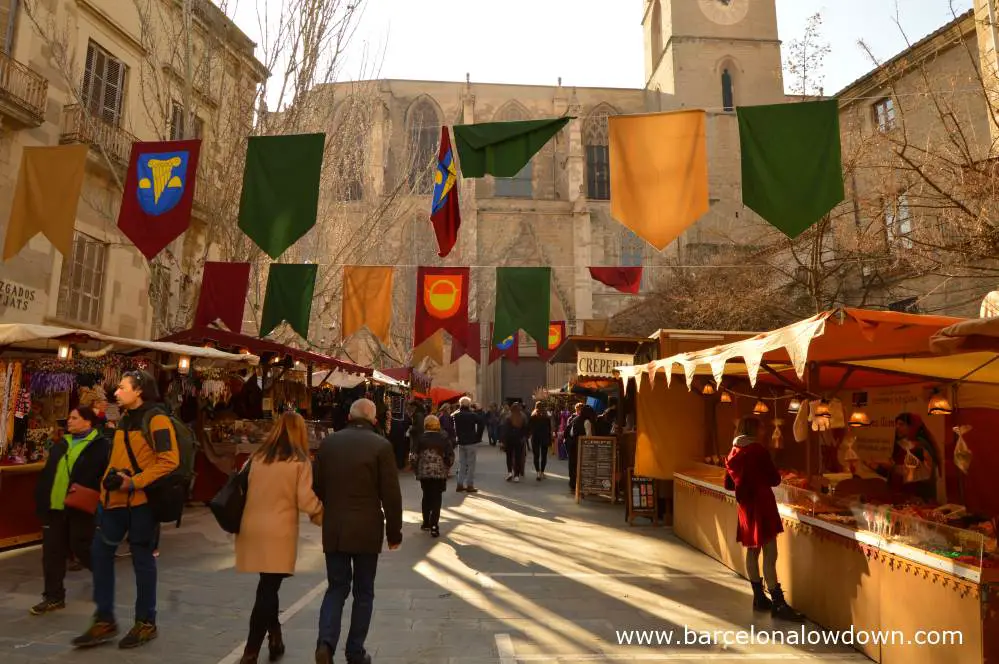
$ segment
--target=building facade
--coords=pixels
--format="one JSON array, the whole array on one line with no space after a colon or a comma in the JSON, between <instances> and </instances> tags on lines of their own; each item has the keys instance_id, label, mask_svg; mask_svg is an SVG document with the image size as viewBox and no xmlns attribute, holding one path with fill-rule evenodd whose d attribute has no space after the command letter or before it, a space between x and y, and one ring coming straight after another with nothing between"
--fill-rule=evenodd
<instances>
[{"instance_id":1,"label":"building facade","mask_svg":"<svg viewBox=\"0 0 999 664\"><path fill-rule=\"evenodd\" d=\"M23 147L83 143L91 146L78 212L73 254L62 257L41 234L37 236L15 257L0 266L0 278L5 288L30 294L26 308L0 302L0 318L5 322L44 323L92 329L127 337L146 338L161 333L180 302L190 299L192 266L208 248L207 225L221 203L222 176L230 166L232 144L251 131L257 87L267 73L253 55L254 44L208 0L194 0L187 32L182 0L55 0L24 3L19 0L0 0L0 28L3 38L0 71L0 233L5 233ZM124 177L133 140L166 140L197 136L203 140L194 218L190 230L152 265L118 232L116 224Z\"/></svg>"}]
</instances>

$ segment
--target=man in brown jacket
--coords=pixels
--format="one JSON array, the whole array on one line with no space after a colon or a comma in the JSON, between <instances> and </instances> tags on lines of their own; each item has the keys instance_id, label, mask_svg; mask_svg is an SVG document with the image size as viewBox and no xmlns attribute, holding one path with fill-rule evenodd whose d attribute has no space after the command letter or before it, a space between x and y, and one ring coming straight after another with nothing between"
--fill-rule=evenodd
<instances>
[{"instance_id":1,"label":"man in brown jacket","mask_svg":"<svg viewBox=\"0 0 999 664\"><path fill-rule=\"evenodd\" d=\"M317 664L330 664L340 636L342 612L347 596L353 591L350 627L345 646L347 664L370 664L371 660L364 647L373 611L375 573L384 535L390 550L397 549L402 540L402 501L394 453L390 442L375 431L376 407L371 400L361 399L352 403L348 427L330 435L322 443L318 453L316 476L316 491L325 508L323 520L323 546L327 564L328 586L320 609L319 634L315 660Z\"/></svg>"}]
</instances>

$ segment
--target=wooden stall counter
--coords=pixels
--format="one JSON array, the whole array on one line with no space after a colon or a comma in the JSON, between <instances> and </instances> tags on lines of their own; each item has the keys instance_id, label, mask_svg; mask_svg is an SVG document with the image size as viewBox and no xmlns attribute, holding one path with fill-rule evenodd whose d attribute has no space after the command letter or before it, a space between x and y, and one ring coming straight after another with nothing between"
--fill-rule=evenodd
<instances>
[{"instance_id":1,"label":"wooden stall counter","mask_svg":"<svg viewBox=\"0 0 999 664\"><path fill-rule=\"evenodd\" d=\"M791 604L810 619L829 630L899 632L895 643L856 645L857 649L876 662L930 664L960 662L999 663L999 587L992 585L994 570L963 564L899 542L888 541L870 532L807 515L783 502L779 506L785 532L778 539L778 576ZM735 541L737 516L734 493L723 488L724 469L701 466L674 475L674 531L680 538L745 577L744 549ZM918 632L932 630L936 636L949 629L960 633L962 643L951 645L914 645Z\"/></svg>"},{"instance_id":2,"label":"wooden stall counter","mask_svg":"<svg viewBox=\"0 0 999 664\"><path fill-rule=\"evenodd\" d=\"M42 540L42 526L36 514L35 491L44 462L25 464L0 466L0 521L0 549L36 542Z\"/></svg>"}]
</instances>

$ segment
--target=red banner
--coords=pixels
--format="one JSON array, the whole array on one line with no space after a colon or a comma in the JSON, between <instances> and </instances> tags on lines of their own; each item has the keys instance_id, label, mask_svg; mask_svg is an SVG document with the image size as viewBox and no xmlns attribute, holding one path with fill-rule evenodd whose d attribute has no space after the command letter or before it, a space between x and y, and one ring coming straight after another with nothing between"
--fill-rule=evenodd
<instances>
[{"instance_id":1,"label":"red banner","mask_svg":"<svg viewBox=\"0 0 999 664\"><path fill-rule=\"evenodd\" d=\"M467 346L468 321L468 290L470 270L466 267L419 267L417 278L417 297L413 344L415 348L440 329L444 329L463 346Z\"/></svg>"},{"instance_id":2,"label":"red banner","mask_svg":"<svg viewBox=\"0 0 999 664\"><path fill-rule=\"evenodd\" d=\"M619 291L625 293L638 294L640 290L643 271L641 266L633 267L590 267L589 271L593 279Z\"/></svg>"},{"instance_id":3,"label":"red banner","mask_svg":"<svg viewBox=\"0 0 999 664\"><path fill-rule=\"evenodd\" d=\"M493 344L491 340L493 335L493 327L491 324L489 337L490 341L490 350L488 364L493 363L496 359L503 358L508 360L517 365L519 361L519 331L507 337L498 344Z\"/></svg>"},{"instance_id":4,"label":"red banner","mask_svg":"<svg viewBox=\"0 0 999 664\"><path fill-rule=\"evenodd\" d=\"M565 340L566 336L566 325L565 321L550 321L547 343L543 349L541 342L537 342L537 349L538 355L544 362L552 357Z\"/></svg>"},{"instance_id":5,"label":"red banner","mask_svg":"<svg viewBox=\"0 0 999 664\"><path fill-rule=\"evenodd\" d=\"M478 364L481 364L481 327L479 321L470 321L468 324L467 335L466 339L467 343L463 343L456 338L452 336L451 355L450 362L454 362L464 355L468 356Z\"/></svg>"},{"instance_id":6,"label":"red banner","mask_svg":"<svg viewBox=\"0 0 999 664\"><path fill-rule=\"evenodd\" d=\"M251 265L247 263L205 262L199 298L194 321L194 327L208 326L220 319L232 333L241 333L244 310L250 277Z\"/></svg>"}]
</instances>

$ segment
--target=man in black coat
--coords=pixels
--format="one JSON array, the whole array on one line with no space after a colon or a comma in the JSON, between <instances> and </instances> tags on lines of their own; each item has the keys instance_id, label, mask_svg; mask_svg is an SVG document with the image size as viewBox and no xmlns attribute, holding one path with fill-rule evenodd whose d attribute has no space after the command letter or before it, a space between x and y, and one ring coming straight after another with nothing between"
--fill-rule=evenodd
<instances>
[{"instance_id":1,"label":"man in black coat","mask_svg":"<svg viewBox=\"0 0 999 664\"><path fill-rule=\"evenodd\" d=\"M461 398L459 402L460 409L453 417L458 449L457 492L477 493L479 491L474 486L477 446L481 441L484 430L483 419L470 409L471 399L467 396Z\"/></svg>"},{"instance_id":2,"label":"man in black coat","mask_svg":"<svg viewBox=\"0 0 999 664\"><path fill-rule=\"evenodd\" d=\"M397 549L402 540L402 500L393 448L389 442L375 431L376 407L371 400L361 399L351 404L349 426L325 438L320 447L317 460L316 491L324 506L323 529L322 536L329 584L320 609L319 634L315 660L317 664L330 664L340 636L341 618L347 596L354 590L350 627L345 646L347 664L369 664L371 660L364 647L373 611L375 573L384 538L390 550Z\"/></svg>"}]
</instances>

